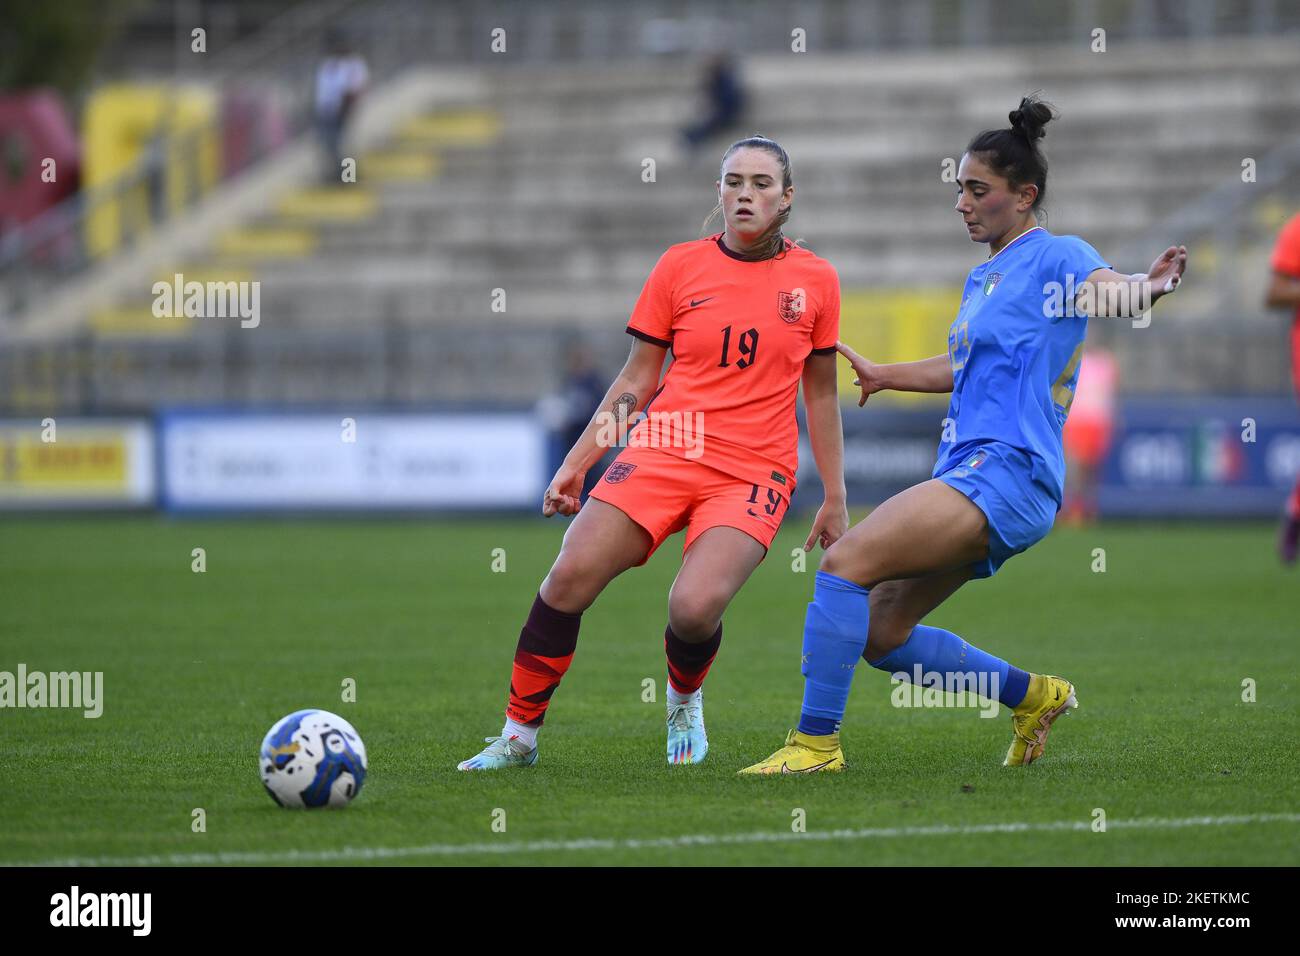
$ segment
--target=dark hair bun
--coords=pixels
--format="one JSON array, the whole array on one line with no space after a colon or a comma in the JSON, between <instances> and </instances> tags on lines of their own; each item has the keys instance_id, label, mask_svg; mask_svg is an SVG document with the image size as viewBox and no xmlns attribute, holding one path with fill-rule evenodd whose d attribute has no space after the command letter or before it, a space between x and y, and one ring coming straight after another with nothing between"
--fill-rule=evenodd
<instances>
[{"instance_id":1,"label":"dark hair bun","mask_svg":"<svg viewBox=\"0 0 1300 956\"><path fill-rule=\"evenodd\" d=\"M1045 136L1044 127L1055 115L1051 105L1038 99L1035 93L1021 99L1019 107L1008 114L1012 130L1021 134L1031 145Z\"/></svg>"}]
</instances>

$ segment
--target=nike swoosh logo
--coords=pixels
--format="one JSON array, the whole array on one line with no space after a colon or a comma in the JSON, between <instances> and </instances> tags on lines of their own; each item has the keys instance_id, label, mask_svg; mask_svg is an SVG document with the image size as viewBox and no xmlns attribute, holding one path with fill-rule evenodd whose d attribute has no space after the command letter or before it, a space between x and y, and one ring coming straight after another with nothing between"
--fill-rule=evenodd
<instances>
[{"instance_id":1,"label":"nike swoosh logo","mask_svg":"<svg viewBox=\"0 0 1300 956\"><path fill-rule=\"evenodd\" d=\"M833 758L819 764L799 770L793 770L788 767L788 763L783 762L781 770L782 774L799 773L805 773L815 771L828 765L833 759Z\"/></svg>"},{"instance_id":2,"label":"nike swoosh logo","mask_svg":"<svg viewBox=\"0 0 1300 956\"><path fill-rule=\"evenodd\" d=\"M691 300L690 307L693 308L711 300L717 296L709 297L697 300Z\"/></svg>"}]
</instances>

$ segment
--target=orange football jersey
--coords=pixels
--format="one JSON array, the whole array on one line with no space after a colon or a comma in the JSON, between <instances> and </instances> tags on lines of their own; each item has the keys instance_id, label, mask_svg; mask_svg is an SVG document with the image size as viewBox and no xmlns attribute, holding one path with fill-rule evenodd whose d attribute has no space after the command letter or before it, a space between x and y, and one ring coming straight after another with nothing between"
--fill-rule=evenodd
<instances>
[{"instance_id":1,"label":"orange football jersey","mask_svg":"<svg viewBox=\"0 0 1300 956\"><path fill-rule=\"evenodd\" d=\"M1300 214L1296 214L1284 225L1276 241L1270 264L1273 271L1300 280ZM1297 309L1293 316L1290 338L1294 388L1300 393L1300 309Z\"/></svg>"},{"instance_id":2,"label":"orange football jersey","mask_svg":"<svg viewBox=\"0 0 1300 956\"><path fill-rule=\"evenodd\" d=\"M1296 214L1286 223L1277 238L1270 263L1272 270L1295 279L1300 279L1300 214ZM1296 317L1300 322L1300 309Z\"/></svg>"},{"instance_id":3,"label":"orange football jersey","mask_svg":"<svg viewBox=\"0 0 1300 956\"><path fill-rule=\"evenodd\" d=\"M737 258L718 235L670 246L654 267L633 310L627 332L671 350L673 360L659 388L628 435L628 444L654 446L764 487L780 485L793 490L798 464L797 392L805 361L811 353L832 354L838 337L840 298L838 275L830 263L787 239L785 252L776 258L754 262Z\"/></svg>"}]
</instances>

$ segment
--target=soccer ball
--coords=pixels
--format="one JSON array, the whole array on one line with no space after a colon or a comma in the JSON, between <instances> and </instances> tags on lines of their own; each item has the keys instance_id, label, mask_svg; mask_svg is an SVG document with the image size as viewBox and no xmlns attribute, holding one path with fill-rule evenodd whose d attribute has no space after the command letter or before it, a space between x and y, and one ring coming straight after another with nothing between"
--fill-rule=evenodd
<instances>
[{"instance_id":1,"label":"soccer ball","mask_svg":"<svg viewBox=\"0 0 1300 956\"><path fill-rule=\"evenodd\" d=\"M262 780L270 796L282 807L299 808L344 807L358 794L365 780L367 763L364 744L351 724L335 714L323 710L307 709L294 712L277 722L266 735L262 743L259 763Z\"/></svg>"}]
</instances>

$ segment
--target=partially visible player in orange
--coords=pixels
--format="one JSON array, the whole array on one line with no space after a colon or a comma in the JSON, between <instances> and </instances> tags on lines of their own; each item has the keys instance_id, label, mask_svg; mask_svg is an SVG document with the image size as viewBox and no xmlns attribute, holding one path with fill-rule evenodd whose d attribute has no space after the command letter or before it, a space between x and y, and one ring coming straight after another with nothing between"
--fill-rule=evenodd
<instances>
[{"instance_id":1,"label":"partially visible player in orange","mask_svg":"<svg viewBox=\"0 0 1300 956\"><path fill-rule=\"evenodd\" d=\"M1292 311L1290 338L1293 384L1300 395L1300 214L1296 214L1284 226L1277 239L1271 259L1272 276L1265 303L1269 308L1284 308ZM1286 503L1279 539L1279 555L1285 564L1294 564L1300 549L1300 475Z\"/></svg>"},{"instance_id":2,"label":"partially visible player in orange","mask_svg":"<svg viewBox=\"0 0 1300 956\"><path fill-rule=\"evenodd\" d=\"M1118 364L1110 351L1100 348L1089 348L1084 353L1069 416L1063 427L1062 434L1068 477L1064 502L1061 513L1063 521L1073 524L1089 523L1097 518L1097 495L1101 469L1111 446L1114 422L1115 396L1118 378Z\"/></svg>"},{"instance_id":3,"label":"partially visible player in orange","mask_svg":"<svg viewBox=\"0 0 1300 956\"><path fill-rule=\"evenodd\" d=\"M717 187L725 228L720 234L672 246L662 256L645 283L626 330L634 339L629 360L544 493L543 514L577 515L522 629L516 650L504 727L482 752L458 765L462 771L529 766L537 761L537 730L574 654L581 616L613 578L646 560L668 537L685 528L684 559L668 596L666 636L668 763L699 763L707 753L700 688L720 646L724 610L767 553L795 491L798 435L796 400L802 382L811 447L826 493L804 546L830 547L848 528L843 471L843 441L835 369L840 299L838 278L832 265L782 236L794 194L789 156L775 141L757 136L738 141L724 153ZM584 503L580 498L585 474L623 431L626 446ZM660 383L661 370L671 349L672 362Z\"/></svg>"}]
</instances>

